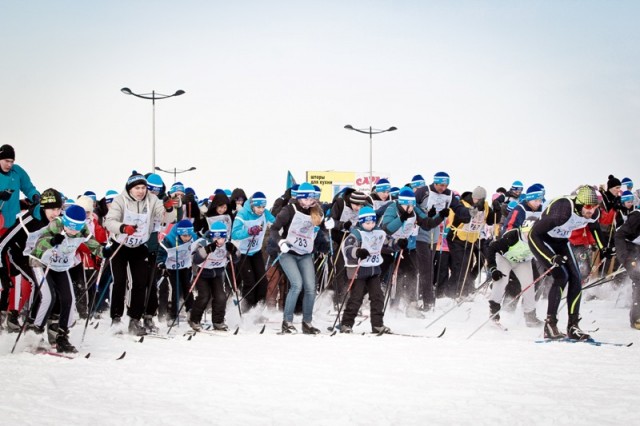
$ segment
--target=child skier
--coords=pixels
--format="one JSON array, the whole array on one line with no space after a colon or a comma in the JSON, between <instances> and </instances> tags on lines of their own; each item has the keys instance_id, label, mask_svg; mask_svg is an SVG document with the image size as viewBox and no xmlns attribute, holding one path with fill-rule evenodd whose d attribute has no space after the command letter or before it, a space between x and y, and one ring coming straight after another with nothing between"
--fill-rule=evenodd
<instances>
[{"instance_id":1,"label":"child skier","mask_svg":"<svg viewBox=\"0 0 640 426\"><path fill-rule=\"evenodd\" d=\"M347 278L353 281L348 294L348 301L342 319L340 329L341 333L351 333L355 318L362 304L365 293L369 294L371 310L370 316L371 320L372 332L381 334L392 332L383 322L384 296L381 288L380 279L382 259L381 252L385 241L386 235L384 231L376 226L376 213L369 205L360 209L358 217L358 225L351 230L350 234L346 237L342 252L344 257L347 271Z\"/></svg>"}]
</instances>

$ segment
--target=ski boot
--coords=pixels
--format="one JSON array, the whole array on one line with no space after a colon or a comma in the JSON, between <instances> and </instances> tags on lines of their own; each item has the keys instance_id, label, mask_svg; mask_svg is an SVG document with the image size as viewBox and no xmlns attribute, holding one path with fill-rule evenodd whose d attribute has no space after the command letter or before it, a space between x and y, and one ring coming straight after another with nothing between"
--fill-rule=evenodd
<instances>
[{"instance_id":1,"label":"ski boot","mask_svg":"<svg viewBox=\"0 0 640 426\"><path fill-rule=\"evenodd\" d=\"M12 310L8 312L7 321L7 330L11 333L19 332L20 331L22 326L19 322L19 312L16 310Z\"/></svg>"},{"instance_id":2,"label":"ski boot","mask_svg":"<svg viewBox=\"0 0 640 426\"><path fill-rule=\"evenodd\" d=\"M294 327L292 323L285 321L283 321L281 330L282 334L293 334L297 333L297 329Z\"/></svg>"},{"instance_id":3,"label":"ski boot","mask_svg":"<svg viewBox=\"0 0 640 426\"><path fill-rule=\"evenodd\" d=\"M308 323L303 321L302 326L303 335L304 334L320 334L321 332L318 328L314 327L311 323Z\"/></svg>"},{"instance_id":4,"label":"ski boot","mask_svg":"<svg viewBox=\"0 0 640 426\"><path fill-rule=\"evenodd\" d=\"M54 345L56 342L59 331L60 331L59 324L57 321L49 320L47 322L47 336L49 344Z\"/></svg>"},{"instance_id":5,"label":"ski boot","mask_svg":"<svg viewBox=\"0 0 640 426\"><path fill-rule=\"evenodd\" d=\"M137 319L131 318L129 323L128 330L129 334L132 334L138 336L143 336L147 334L145 328L141 323L139 319Z\"/></svg>"},{"instance_id":6,"label":"ski boot","mask_svg":"<svg viewBox=\"0 0 640 426\"><path fill-rule=\"evenodd\" d=\"M557 317L554 315L548 315L545 321L544 330L544 339L551 339L555 340L562 339L566 337L566 335L560 332L557 327Z\"/></svg>"},{"instance_id":7,"label":"ski boot","mask_svg":"<svg viewBox=\"0 0 640 426\"><path fill-rule=\"evenodd\" d=\"M229 327L224 323L213 323L213 329L217 331L228 331L229 329Z\"/></svg>"},{"instance_id":8,"label":"ski boot","mask_svg":"<svg viewBox=\"0 0 640 426\"><path fill-rule=\"evenodd\" d=\"M493 301L489 301L490 314L493 316L493 321L497 323L501 322L500 321L500 315L499 313L501 309L501 304ZM495 316L492 315L496 314L495 315Z\"/></svg>"},{"instance_id":9,"label":"ski boot","mask_svg":"<svg viewBox=\"0 0 640 426\"><path fill-rule=\"evenodd\" d=\"M145 331L149 334L157 334L159 330L159 329L155 324L153 320L153 316L151 315L144 315L143 323L144 325Z\"/></svg>"},{"instance_id":10,"label":"ski boot","mask_svg":"<svg viewBox=\"0 0 640 426\"><path fill-rule=\"evenodd\" d=\"M534 309L533 311L527 312L524 313L525 321L527 327L537 327L543 324L543 321L539 320L536 315L536 311Z\"/></svg>"},{"instance_id":11,"label":"ski boot","mask_svg":"<svg viewBox=\"0 0 640 426\"><path fill-rule=\"evenodd\" d=\"M78 353L77 349L69 342L68 337L69 333L68 329L60 328L59 327L55 341L56 347L56 351L59 353Z\"/></svg>"},{"instance_id":12,"label":"ski boot","mask_svg":"<svg viewBox=\"0 0 640 426\"><path fill-rule=\"evenodd\" d=\"M391 334L391 329L388 327L383 325L381 326L376 326L372 327L372 333L379 334L379 335L386 334Z\"/></svg>"},{"instance_id":13,"label":"ski boot","mask_svg":"<svg viewBox=\"0 0 640 426\"><path fill-rule=\"evenodd\" d=\"M344 324L339 326L340 333L351 334L353 331L351 326L345 325Z\"/></svg>"},{"instance_id":14,"label":"ski boot","mask_svg":"<svg viewBox=\"0 0 640 426\"><path fill-rule=\"evenodd\" d=\"M193 321L190 319L188 320L188 324L194 331L198 332L202 331L202 325L198 322Z\"/></svg>"},{"instance_id":15,"label":"ski boot","mask_svg":"<svg viewBox=\"0 0 640 426\"><path fill-rule=\"evenodd\" d=\"M579 314L570 314L568 323L567 328L567 337L571 339L580 341L587 340L591 338L591 336L583 331L579 327Z\"/></svg>"}]
</instances>

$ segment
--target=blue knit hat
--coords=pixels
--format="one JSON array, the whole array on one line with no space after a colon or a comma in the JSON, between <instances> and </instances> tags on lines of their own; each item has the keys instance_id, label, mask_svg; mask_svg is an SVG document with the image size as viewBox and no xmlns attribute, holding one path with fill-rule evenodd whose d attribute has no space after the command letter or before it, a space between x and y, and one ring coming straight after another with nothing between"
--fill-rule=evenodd
<instances>
[{"instance_id":1,"label":"blue knit hat","mask_svg":"<svg viewBox=\"0 0 640 426\"><path fill-rule=\"evenodd\" d=\"M541 189L539 185L535 184L528 188L526 193L524 196L524 200L527 201L538 200L542 200L544 196L544 192L542 188Z\"/></svg>"},{"instance_id":2,"label":"blue knit hat","mask_svg":"<svg viewBox=\"0 0 640 426\"><path fill-rule=\"evenodd\" d=\"M404 186L399 192L398 199L398 204L403 205L410 205L414 206L416 203L415 195L412 189L408 187Z\"/></svg>"},{"instance_id":3,"label":"blue knit hat","mask_svg":"<svg viewBox=\"0 0 640 426\"><path fill-rule=\"evenodd\" d=\"M632 192L627 190L621 194L621 201L622 203L630 201L633 202L634 200L634 196Z\"/></svg>"},{"instance_id":4,"label":"blue knit hat","mask_svg":"<svg viewBox=\"0 0 640 426\"><path fill-rule=\"evenodd\" d=\"M509 191L515 192L520 190L520 191L524 189L524 186L522 182L518 180L517 180L512 183L512 185Z\"/></svg>"},{"instance_id":5,"label":"blue knit hat","mask_svg":"<svg viewBox=\"0 0 640 426\"><path fill-rule=\"evenodd\" d=\"M396 187L391 187L390 189L390 193L391 197L395 199L399 196L400 188Z\"/></svg>"},{"instance_id":6,"label":"blue knit hat","mask_svg":"<svg viewBox=\"0 0 640 426\"><path fill-rule=\"evenodd\" d=\"M376 221L376 214L372 207L368 206L365 206L360 209L358 216L358 221L359 223L363 223L367 221Z\"/></svg>"},{"instance_id":7,"label":"blue knit hat","mask_svg":"<svg viewBox=\"0 0 640 426\"><path fill-rule=\"evenodd\" d=\"M227 237L227 228L225 224L221 221L215 221L210 225L210 229L207 233L207 238L212 239L224 238L225 240Z\"/></svg>"},{"instance_id":8,"label":"blue knit hat","mask_svg":"<svg viewBox=\"0 0 640 426\"><path fill-rule=\"evenodd\" d=\"M417 188L421 187L425 185L425 181L423 177L419 174L418 174L414 176L413 177L410 184L411 186L411 188Z\"/></svg>"},{"instance_id":9,"label":"blue knit hat","mask_svg":"<svg viewBox=\"0 0 640 426\"><path fill-rule=\"evenodd\" d=\"M78 205L74 204L68 207L64 212L62 219L63 225L68 228L77 231L81 231L85 225L86 215L85 209Z\"/></svg>"},{"instance_id":10,"label":"blue knit hat","mask_svg":"<svg viewBox=\"0 0 640 426\"><path fill-rule=\"evenodd\" d=\"M448 185L450 182L450 176L445 172L437 172L434 176L434 184L444 184Z\"/></svg>"},{"instance_id":11,"label":"blue knit hat","mask_svg":"<svg viewBox=\"0 0 640 426\"><path fill-rule=\"evenodd\" d=\"M391 187L389 180L382 178L377 181L375 187L376 188L376 192L386 192L390 191Z\"/></svg>"},{"instance_id":12,"label":"blue knit hat","mask_svg":"<svg viewBox=\"0 0 640 426\"><path fill-rule=\"evenodd\" d=\"M85 191L83 195L87 196L93 200L95 202L97 201L97 197L95 192L91 191Z\"/></svg>"},{"instance_id":13,"label":"blue knit hat","mask_svg":"<svg viewBox=\"0 0 640 426\"><path fill-rule=\"evenodd\" d=\"M152 173L147 177L147 186L149 191L158 192L162 191L164 184L163 180L162 179L158 174Z\"/></svg>"},{"instance_id":14,"label":"blue knit hat","mask_svg":"<svg viewBox=\"0 0 640 426\"><path fill-rule=\"evenodd\" d=\"M511 212L518 204L519 203L515 200L513 200L509 202L507 206L507 212Z\"/></svg>"},{"instance_id":15,"label":"blue knit hat","mask_svg":"<svg viewBox=\"0 0 640 426\"><path fill-rule=\"evenodd\" d=\"M178 192L185 192L185 188L184 185L180 182L175 182L171 187L169 191L171 194Z\"/></svg>"},{"instance_id":16,"label":"blue knit hat","mask_svg":"<svg viewBox=\"0 0 640 426\"><path fill-rule=\"evenodd\" d=\"M111 203L115 197L116 196L118 195L117 191L113 190L108 190L105 195L105 200L107 204Z\"/></svg>"},{"instance_id":17,"label":"blue knit hat","mask_svg":"<svg viewBox=\"0 0 640 426\"><path fill-rule=\"evenodd\" d=\"M192 234L194 229L191 221L186 219L182 219L175 225L176 227L176 233L179 235L188 235Z\"/></svg>"},{"instance_id":18,"label":"blue knit hat","mask_svg":"<svg viewBox=\"0 0 640 426\"><path fill-rule=\"evenodd\" d=\"M627 189L629 189L633 188L633 182L630 178L626 177L621 180L621 185L623 185L627 187Z\"/></svg>"},{"instance_id":19,"label":"blue knit hat","mask_svg":"<svg viewBox=\"0 0 640 426\"><path fill-rule=\"evenodd\" d=\"M253 194L250 199L251 206L266 207L267 201L266 195L259 191Z\"/></svg>"},{"instance_id":20,"label":"blue knit hat","mask_svg":"<svg viewBox=\"0 0 640 426\"><path fill-rule=\"evenodd\" d=\"M315 192L314 188L310 183L306 182L305 182L301 184L300 184L296 192L296 199L311 198L313 193Z\"/></svg>"},{"instance_id":21,"label":"blue knit hat","mask_svg":"<svg viewBox=\"0 0 640 426\"><path fill-rule=\"evenodd\" d=\"M319 200L321 196L321 189L319 186L315 185L313 185L314 189L313 195L312 195L315 199Z\"/></svg>"},{"instance_id":22,"label":"blue knit hat","mask_svg":"<svg viewBox=\"0 0 640 426\"><path fill-rule=\"evenodd\" d=\"M232 194L232 191L229 189L224 189L224 193L228 196L227 197L231 198Z\"/></svg>"},{"instance_id":23,"label":"blue knit hat","mask_svg":"<svg viewBox=\"0 0 640 426\"><path fill-rule=\"evenodd\" d=\"M300 185L298 184L296 184L291 187L291 197L293 198L297 198L297 192Z\"/></svg>"}]
</instances>

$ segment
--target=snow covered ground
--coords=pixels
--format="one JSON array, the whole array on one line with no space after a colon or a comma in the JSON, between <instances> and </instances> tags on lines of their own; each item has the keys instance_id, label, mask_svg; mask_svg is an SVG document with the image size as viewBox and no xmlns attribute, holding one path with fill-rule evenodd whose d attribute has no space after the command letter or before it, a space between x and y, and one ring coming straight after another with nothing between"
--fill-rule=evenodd
<instances>
[{"instance_id":1,"label":"snow covered ground","mask_svg":"<svg viewBox=\"0 0 640 426\"><path fill-rule=\"evenodd\" d=\"M29 334L18 344L17 354L9 355L16 335L0 334L0 372L0 425L168 424L281 425L304 425L531 424L638 424L638 392L640 380L640 334L628 326L627 296L601 289L598 299L582 303L582 329L599 329L593 336L602 341L633 342L633 347L594 346L581 343L535 343L543 330L526 328L520 309L502 315L506 333L489 324L467 341L466 337L488 317L487 295L478 295L475 302L463 304L427 330L425 325L453 305L451 299L439 299L436 310L425 319L409 319L399 312L388 312L384 322L396 332L436 336L447 326L443 338L417 338L387 335L330 335L324 330L333 323L325 299L318 303L314 324L324 329L321 336L277 336L282 314L265 312L270 319L264 334L258 334L261 326L252 322L260 313L249 313L241 323L234 305L229 303L227 323L241 326L238 336L198 335L190 340L182 336L188 326L182 322L173 340L147 338L140 344L131 336L111 336L107 317L101 320L98 329L89 328L85 342L81 344L82 324L72 330L71 339L83 353L91 352L90 358L71 360L25 352L38 338ZM355 332L370 332L369 320L356 327ZM545 299L538 303L538 316L542 318L547 306ZM566 309L559 314L561 327L566 326ZM122 361L115 360L124 350L128 353Z\"/></svg>"}]
</instances>

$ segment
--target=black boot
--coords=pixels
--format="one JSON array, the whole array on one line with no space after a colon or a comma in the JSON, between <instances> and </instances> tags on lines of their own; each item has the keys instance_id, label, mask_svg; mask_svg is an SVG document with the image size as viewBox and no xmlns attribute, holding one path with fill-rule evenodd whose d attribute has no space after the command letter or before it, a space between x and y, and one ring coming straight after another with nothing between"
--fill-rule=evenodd
<instances>
[{"instance_id":1,"label":"black boot","mask_svg":"<svg viewBox=\"0 0 640 426\"><path fill-rule=\"evenodd\" d=\"M567 328L567 336L568 338L581 341L582 340L586 340L590 339L590 335L584 332L580 329L578 324L579 322L579 314L569 314L569 320Z\"/></svg>"},{"instance_id":2,"label":"black boot","mask_svg":"<svg viewBox=\"0 0 640 426\"><path fill-rule=\"evenodd\" d=\"M19 322L19 312L16 310L12 310L8 312L7 323L7 329L10 333L19 332L21 329L21 325Z\"/></svg>"},{"instance_id":3,"label":"black boot","mask_svg":"<svg viewBox=\"0 0 640 426\"><path fill-rule=\"evenodd\" d=\"M58 353L78 353L77 349L69 342L68 337L69 332L67 329L59 328L56 338L56 349Z\"/></svg>"},{"instance_id":4,"label":"black boot","mask_svg":"<svg viewBox=\"0 0 640 426\"><path fill-rule=\"evenodd\" d=\"M310 323L303 322L302 324L302 328L303 334L320 334L321 331L317 328L316 328Z\"/></svg>"},{"instance_id":5,"label":"black boot","mask_svg":"<svg viewBox=\"0 0 640 426\"><path fill-rule=\"evenodd\" d=\"M558 330L557 325L557 317L554 315L548 315L545 321L544 330L544 338L549 339L553 339L555 340L565 338L566 336Z\"/></svg>"},{"instance_id":6,"label":"black boot","mask_svg":"<svg viewBox=\"0 0 640 426\"><path fill-rule=\"evenodd\" d=\"M157 334L159 330L159 329L155 324L153 320L153 316L151 315L144 315L143 323L144 325L145 331L150 334Z\"/></svg>"},{"instance_id":7,"label":"black boot","mask_svg":"<svg viewBox=\"0 0 640 426\"><path fill-rule=\"evenodd\" d=\"M493 317L494 314L493 321L498 322L500 321L500 315L499 313L501 309L501 305L498 303L493 301L489 301L490 313Z\"/></svg>"},{"instance_id":8,"label":"black boot","mask_svg":"<svg viewBox=\"0 0 640 426\"><path fill-rule=\"evenodd\" d=\"M52 345L56 343L58 334L59 332L59 326L58 322L55 322L51 320L47 320L47 337L50 345L51 344Z\"/></svg>"},{"instance_id":9,"label":"black boot","mask_svg":"<svg viewBox=\"0 0 640 426\"><path fill-rule=\"evenodd\" d=\"M143 336L147 334L145 329L143 325L141 323L139 319L137 319L131 318L129 324L128 329L129 333L138 336Z\"/></svg>"},{"instance_id":10,"label":"black boot","mask_svg":"<svg viewBox=\"0 0 640 426\"><path fill-rule=\"evenodd\" d=\"M282 334L293 334L297 333L297 329L294 327L292 323L285 321L283 321L281 331L282 329Z\"/></svg>"}]
</instances>

